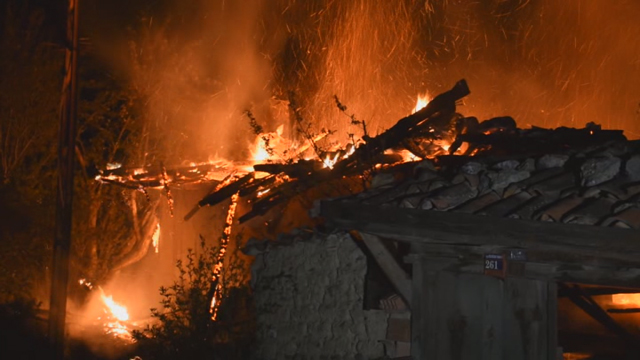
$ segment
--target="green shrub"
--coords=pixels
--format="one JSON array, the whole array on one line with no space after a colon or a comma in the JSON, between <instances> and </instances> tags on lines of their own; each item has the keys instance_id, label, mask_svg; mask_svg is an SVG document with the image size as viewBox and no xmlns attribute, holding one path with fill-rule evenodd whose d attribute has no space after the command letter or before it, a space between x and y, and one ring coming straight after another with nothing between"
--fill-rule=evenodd
<instances>
[{"instance_id":1,"label":"green shrub","mask_svg":"<svg viewBox=\"0 0 640 360\"><path fill-rule=\"evenodd\" d=\"M151 325L141 331L133 331L133 337L138 343L138 353L144 360L181 359L235 359L247 357L253 331L253 314L250 290L245 286L224 289L217 318L214 322L210 313L210 300L213 293L212 289L215 285L211 280L218 250L206 246L203 239L199 252L189 249L185 263L178 261L179 278L172 286L159 288L162 297L160 309L151 309L152 316L157 320L157 324Z\"/></svg>"}]
</instances>

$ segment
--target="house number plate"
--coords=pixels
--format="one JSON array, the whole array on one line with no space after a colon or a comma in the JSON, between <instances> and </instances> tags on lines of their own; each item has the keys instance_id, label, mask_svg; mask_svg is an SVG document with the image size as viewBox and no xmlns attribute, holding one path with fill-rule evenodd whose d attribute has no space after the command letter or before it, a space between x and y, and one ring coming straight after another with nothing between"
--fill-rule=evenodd
<instances>
[{"instance_id":1,"label":"house number plate","mask_svg":"<svg viewBox=\"0 0 640 360\"><path fill-rule=\"evenodd\" d=\"M506 264L504 255L498 254L485 254L484 259L484 273L487 275L502 277L504 277L505 273L505 266Z\"/></svg>"}]
</instances>

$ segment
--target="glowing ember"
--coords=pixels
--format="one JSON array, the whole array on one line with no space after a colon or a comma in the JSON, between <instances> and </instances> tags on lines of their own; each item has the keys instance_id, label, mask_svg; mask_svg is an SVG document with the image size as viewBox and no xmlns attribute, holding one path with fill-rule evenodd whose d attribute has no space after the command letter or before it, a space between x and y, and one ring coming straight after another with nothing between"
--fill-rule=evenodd
<instances>
[{"instance_id":1,"label":"glowing ember","mask_svg":"<svg viewBox=\"0 0 640 360\"><path fill-rule=\"evenodd\" d=\"M397 151L389 150L385 151L385 154L394 154L398 155L402 157L402 162L411 162L420 160L422 159L418 157L409 151L405 149L404 149Z\"/></svg>"},{"instance_id":2,"label":"glowing ember","mask_svg":"<svg viewBox=\"0 0 640 360\"><path fill-rule=\"evenodd\" d=\"M434 144L439 146L440 147L446 152L448 151L451 145L451 142L446 140L434 140L433 142Z\"/></svg>"},{"instance_id":3,"label":"glowing ember","mask_svg":"<svg viewBox=\"0 0 640 360\"><path fill-rule=\"evenodd\" d=\"M419 95L414 109L412 113L418 112L420 110L427 106L430 100L430 97L427 92L423 94Z\"/></svg>"},{"instance_id":4,"label":"glowing ember","mask_svg":"<svg viewBox=\"0 0 640 360\"><path fill-rule=\"evenodd\" d=\"M580 353L564 353L563 356L563 360L578 360L589 359L593 357L592 354Z\"/></svg>"},{"instance_id":5,"label":"glowing ember","mask_svg":"<svg viewBox=\"0 0 640 360\"><path fill-rule=\"evenodd\" d=\"M118 169L122 167L122 164L120 163L107 163L106 168L108 170L114 170Z\"/></svg>"},{"instance_id":6,"label":"glowing ember","mask_svg":"<svg viewBox=\"0 0 640 360\"><path fill-rule=\"evenodd\" d=\"M612 300L613 304L618 305L629 305L637 307L640 307L640 293L629 293L627 294L624 293L620 294L616 294L612 295Z\"/></svg>"},{"instance_id":7,"label":"glowing ember","mask_svg":"<svg viewBox=\"0 0 640 360\"><path fill-rule=\"evenodd\" d=\"M88 288L89 289L93 289L93 287L92 283L83 278L84 279L81 279L77 282L82 286L84 286Z\"/></svg>"},{"instance_id":8,"label":"glowing ember","mask_svg":"<svg viewBox=\"0 0 640 360\"><path fill-rule=\"evenodd\" d=\"M220 240L220 249L218 253L213 271L213 275L212 282L216 284L214 295L212 298L210 308L211 318L214 322L217 318L217 315L220 303L219 300L222 295L222 286L220 279L224 264L224 258L230 237L234 218L235 216L237 204L239 197L239 193L235 193L231 198L231 203L228 210L223 235Z\"/></svg>"},{"instance_id":9,"label":"glowing ember","mask_svg":"<svg viewBox=\"0 0 640 360\"><path fill-rule=\"evenodd\" d=\"M123 324L119 322L111 322L105 324L106 332L107 334L111 334L119 338L128 340L133 341L132 335L126 325Z\"/></svg>"},{"instance_id":10,"label":"glowing ember","mask_svg":"<svg viewBox=\"0 0 640 360\"><path fill-rule=\"evenodd\" d=\"M156 229L153 234L152 237L152 244L155 250L155 254L159 252L159 248L160 230L160 225L158 222Z\"/></svg>"}]
</instances>

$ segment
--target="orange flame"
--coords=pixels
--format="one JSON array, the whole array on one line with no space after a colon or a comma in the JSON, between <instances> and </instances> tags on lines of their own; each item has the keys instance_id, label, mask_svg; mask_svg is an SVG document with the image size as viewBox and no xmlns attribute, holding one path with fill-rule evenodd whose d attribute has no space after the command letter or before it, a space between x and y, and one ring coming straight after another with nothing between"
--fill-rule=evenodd
<instances>
[{"instance_id":1,"label":"orange flame","mask_svg":"<svg viewBox=\"0 0 640 360\"><path fill-rule=\"evenodd\" d=\"M424 94L420 94L417 99L416 104L412 113L418 112L420 110L427 106L431 99L428 93L426 91Z\"/></svg>"},{"instance_id":2,"label":"orange flame","mask_svg":"<svg viewBox=\"0 0 640 360\"><path fill-rule=\"evenodd\" d=\"M401 156L402 160L403 163L417 161L422 159L420 158L409 151L405 149L398 150L396 151L390 149L386 151L385 150L385 154L395 154Z\"/></svg>"},{"instance_id":3,"label":"orange flame","mask_svg":"<svg viewBox=\"0 0 640 360\"><path fill-rule=\"evenodd\" d=\"M279 148L282 144L284 139L282 138L283 130L283 125L280 125L275 132L271 133L258 134L254 142L253 147L251 151L251 156L253 161L258 162L264 162L270 160L275 160L272 158L276 155L272 152L277 148Z\"/></svg>"},{"instance_id":4,"label":"orange flame","mask_svg":"<svg viewBox=\"0 0 640 360\"><path fill-rule=\"evenodd\" d=\"M129 320L129 315L127 310L125 306L119 304L114 301L111 295L107 296L100 287L101 298L103 302L107 307L111 315L120 321L125 321Z\"/></svg>"},{"instance_id":5,"label":"orange flame","mask_svg":"<svg viewBox=\"0 0 640 360\"><path fill-rule=\"evenodd\" d=\"M107 296L101 287L97 287L100 291L100 297L106 307L104 310L105 311L107 320L104 324L105 332L121 339L133 341L132 336L125 322L129 320L129 315L126 307L114 301L111 295Z\"/></svg>"},{"instance_id":6,"label":"orange flame","mask_svg":"<svg viewBox=\"0 0 640 360\"><path fill-rule=\"evenodd\" d=\"M618 305L631 305L636 307L640 307L640 293L624 293L620 294L613 294L612 296L612 300L613 304Z\"/></svg>"},{"instance_id":7,"label":"orange flame","mask_svg":"<svg viewBox=\"0 0 640 360\"><path fill-rule=\"evenodd\" d=\"M152 244L155 250L155 254L159 252L159 248L160 230L160 225L158 222L156 229L153 234L152 237Z\"/></svg>"},{"instance_id":8,"label":"orange flame","mask_svg":"<svg viewBox=\"0 0 640 360\"><path fill-rule=\"evenodd\" d=\"M210 307L211 319L216 322L219 305L220 304L219 300L222 295L222 288L220 280L224 264L224 258L230 237L234 218L239 197L239 193L235 193L231 198L231 203L228 210L226 220L225 227L223 231L223 235L220 240L220 249L217 256L213 271L213 276L212 281L218 281L216 285L215 291L211 301Z\"/></svg>"}]
</instances>

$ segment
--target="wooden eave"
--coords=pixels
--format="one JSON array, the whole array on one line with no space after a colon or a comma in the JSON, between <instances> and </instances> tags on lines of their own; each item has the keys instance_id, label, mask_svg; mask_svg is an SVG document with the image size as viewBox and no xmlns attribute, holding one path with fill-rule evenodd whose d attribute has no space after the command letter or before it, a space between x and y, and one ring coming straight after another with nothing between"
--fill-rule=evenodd
<instances>
[{"instance_id":1,"label":"wooden eave","mask_svg":"<svg viewBox=\"0 0 640 360\"><path fill-rule=\"evenodd\" d=\"M638 230L504 218L452 212L402 208L391 206L374 206L353 201L326 200L320 202L320 216L325 219L328 226L348 231L353 230L399 241L411 242L414 254L408 259L429 258L428 263L438 269L463 272L482 273L482 257L488 253L508 253L512 250L522 250L527 260L520 260L521 266L511 266L512 275L540 279L628 287L640 287L640 234Z\"/></svg>"}]
</instances>

